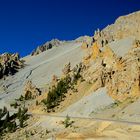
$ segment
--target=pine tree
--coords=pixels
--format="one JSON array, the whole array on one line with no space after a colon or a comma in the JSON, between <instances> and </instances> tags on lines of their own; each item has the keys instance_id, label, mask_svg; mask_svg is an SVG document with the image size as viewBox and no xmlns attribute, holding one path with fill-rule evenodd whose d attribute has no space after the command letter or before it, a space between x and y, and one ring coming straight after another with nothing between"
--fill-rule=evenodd
<instances>
[{"instance_id":1,"label":"pine tree","mask_svg":"<svg viewBox=\"0 0 140 140\"><path fill-rule=\"evenodd\" d=\"M21 116L19 120L19 125L22 129L24 126L24 120L22 116Z\"/></svg>"},{"instance_id":2,"label":"pine tree","mask_svg":"<svg viewBox=\"0 0 140 140\"><path fill-rule=\"evenodd\" d=\"M20 118L21 114L22 111L20 107L19 107L17 115L18 120Z\"/></svg>"},{"instance_id":3,"label":"pine tree","mask_svg":"<svg viewBox=\"0 0 140 140\"><path fill-rule=\"evenodd\" d=\"M8 111L5 118L3 125L3 129L7 128L8 127L9 117L9 111Z\"/></svg>"}]
</instances>

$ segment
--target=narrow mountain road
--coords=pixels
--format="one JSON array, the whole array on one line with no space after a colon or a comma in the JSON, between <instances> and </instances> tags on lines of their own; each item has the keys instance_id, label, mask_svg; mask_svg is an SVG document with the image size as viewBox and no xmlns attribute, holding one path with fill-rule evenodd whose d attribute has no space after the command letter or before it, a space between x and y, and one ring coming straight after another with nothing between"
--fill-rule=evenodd
<instances>
[{"instance_id":1,"label":"narrow mountain road","mask_svg":"<svg viewBox=\"0 0 140 140\"><path fill-rule=\"evenodd\" d=\"M76 119L80 120L79 119L84 120L97 121L102 122L105 121L110 122L114 123L112 122L116 123L120 123L132 125L140 125L140 122L133 122L121 120L117 120L105 119L98 118L84 117L80 117L68 116L72 119ZM57 118L64 118L65 120L66 116L59 116L55 115L41 114L29 113L29 115L31 115L41 117L49 117L54 118L52 117Z\"/></svg>"},{"instance_id":2,"label":"narrow mountain road","mask_svg":"<svg viewBox=\"0 0 140 140\"><path fill-rule=\"evenodd\" d=\"M69 115L70 119L86 120L93 121L102 122L107 121L105 122L119 123L131 125L140 125L140 122L134 122L122 120L117 120L107 119L99 118L85 117L80 117L70 116ZM54 118L59 118L66 119L66 116L58 115L45 114L41 114L29 112L26 114L33 116L39 117ZM11 110L8 112L13 113L17 113L17 111Z\"/></svg>"}]
</instances>

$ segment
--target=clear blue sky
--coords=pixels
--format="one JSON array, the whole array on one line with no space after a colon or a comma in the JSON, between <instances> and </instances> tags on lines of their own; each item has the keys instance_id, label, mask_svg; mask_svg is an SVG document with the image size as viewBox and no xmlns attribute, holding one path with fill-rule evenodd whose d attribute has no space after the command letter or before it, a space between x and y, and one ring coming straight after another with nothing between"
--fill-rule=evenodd
<instances>
[{"instance_id":1,"label":"clear blue sky","mask_svg":"<svg viewBox=\"0 0 140 140\"><path fill-rule=\"evenodd\" d=\"M102 29L107 25L113 23L118 16L127 14L136 11L140 10L140 0L0 0L0 53L7 52L19 52L23 56L28 54L35 48L39 45L53 38L57 38L61 40L71 40L83 35L93 35L94 30L98 28Z\"/></svg>"}]
</instances>

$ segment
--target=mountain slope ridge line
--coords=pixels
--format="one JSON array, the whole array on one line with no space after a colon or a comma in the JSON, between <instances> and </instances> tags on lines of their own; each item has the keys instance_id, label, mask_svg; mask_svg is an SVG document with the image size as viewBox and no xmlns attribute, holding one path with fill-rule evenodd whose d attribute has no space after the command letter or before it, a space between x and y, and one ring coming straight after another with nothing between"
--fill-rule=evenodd
<instances>
[{"instance_id":1,"label":"mountain slope ridge line","mask_svg":"<svg viewBox=\"0 0 140 140\"><path fill-rule=\"evenodd\" d=\"M59 57L71 52L76 49L80 47L82 45L79 45L75 47L71 47L73 48L69 50L64 52L65 53L58 54L60 55L54 56L54 57L44 61L44 62L41 63L37 66L30 69L31 72L29 76L28 75L26 79L30 79L29 78L33 72L33 71L37 69L41 66L46 64L47 63L52 61L58 58L59 58Z\"/></svg>"}]
</instances>

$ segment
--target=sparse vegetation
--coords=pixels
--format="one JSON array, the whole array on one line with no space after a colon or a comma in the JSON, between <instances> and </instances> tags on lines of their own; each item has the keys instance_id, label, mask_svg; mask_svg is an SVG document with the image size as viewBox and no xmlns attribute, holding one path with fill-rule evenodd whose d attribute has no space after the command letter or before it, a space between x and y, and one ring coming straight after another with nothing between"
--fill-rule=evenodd
<instances>
[{"instance_id":1,"label":"sparse vegetation","mask_svg":"<svg viewBox=\"0 0 140 140\"><path fill-rule=\"evenodd\" d=\"M38 101L36 99L36 106L39 105Z\"/></svg>"},{"instance_id":2,"label":"sparse vegetation","mask_svg":"<svg viewBox=\"0 0 140 140\"><path fill-rule=\"evenodd\" d=\"M67 90L71 89L76 92L78 91L75 88L74 90L74 85L76 85L78 80L82 77L80 73L81 73L82 68L82 64L80 63L81 64L77 65L76 66L72 71L71 76L70 74L66 74L66 76L58 81L57 83L58 84L54 86L53 84L52 88L49 88L49 90L47 98L42 100L42 102L46 105L47 109L48 112L56 106L60 104L58 103L61 102L65 96L65 94L69 91Z\"/></svg>"},{"instance_id":3,"label":"sparse vegetation","mask_svg":"<svg viewBox=\"0 0 140 140\"><path fill-rule=\"evenodd\" d=\"M31 91L27 91L25 95L24 99L27 100L33 99Z\"/></svg>"},{"instance_id":4,"label":"sparse vegetation","mask_svg":"<svg viewBox=\"0 0 140 140\"><path fill-rule=\"evenodd\" d=\"M64 124L65 129L66 128L71 127L74 122L75 121L71 121L69 116L67 114L66 119L61 123Z\"/></svg>"},{"instance_id":5,"label":"sparse vegetation","mask_svg":"<svg viewBox=\"0 0 140 140\"><path fill-rule=\"evenodd\" d=\"M11 103L10 106L15 108L15 109L19 106L20 106L17 102L16 100L15 102Z\"/></svg>"},{"instance_id":6,"label":"sparse vegetation","mask_svg":"<svg viewBox=\"0 0 140 140\"><path fill-rule=\"evenodd\" d=\"M65 78L60 80L55 88L55 86L52 87L52 91L51 89L48 93L48 95L47 99L42 100L42 102L46 105L48 110L56 106L56 104L57 106L59 102L63 100L62 99L66 96L63 94L67 93L67 92L70 87L71 80L70 76L66 76Z\"/></svg>"},{"instance_id":7,"label":"sparse vegetation","mask_svg":"<svg viewBox=\"0 0 140 140\"><path fill-rule=\"evenodd\" d=\"M116 107L120 105L118 104L122 104L118 101L115 102L111 104L111 108L115 108Z\"/></svg>"},{"instance_id":8,"label":"sparse vegetation","mask_svg":"<svg viewBox=\"0 0 140 140\"><path fill-rule=\"evenodd\" d=\"M28 119L29 115L27 115L27 113L28 109L26 108L22 108L24 109L19 108L18 112L11 115L10 114L6 107L2 108L4 109L0 109L0 135L2 136L4 133L11 132L11 133L16 131L17 128L23 128L25 125L25 121ZM17 121L18 119L19 123L18 125Z\"/></svg>"},{"instance_id":9,"label":"sparse vegetation","mask_svg":"<svg viewBox=\"0 0 140 140\"><path fill-rule=\"evenodd\" d=\"M19 98L20 99L15 99L18 101L24 101L24 98L22 94Z\"/></svg>"},{"instance_id":10,"label":"sparse vegetation","mask_svg":"<svg viewBox=\"0 0 140 140\"><path fill-rule=\"evenodd\" d=\"M16 110L17 107L25 104L25 101L30 100L32 100L36 98L36 96L34 96L34 94L29 90L27 90L25 94L20 96L17 100L16 98L14 102L10 104L10 106L15 108ZM41 91L37 88L34 88L38 94L38 96L41 95ZM38 103L36 100L36 105L38 105Z\"/></svg>"},{"instance_id":11,"label":"sparse vegetation","mask_svg":"<svg viewBox=\"0 0 140 140\"><path fill-rule=\"evenodd\" d=\"M19 108L18 110L17 117L19 120L19 125L22 129L25 125L24 122L28 119L29 115L27 115L27 113L28 109L26 108L22 108L24 109Z\"/></svg>"}]
</instances>

